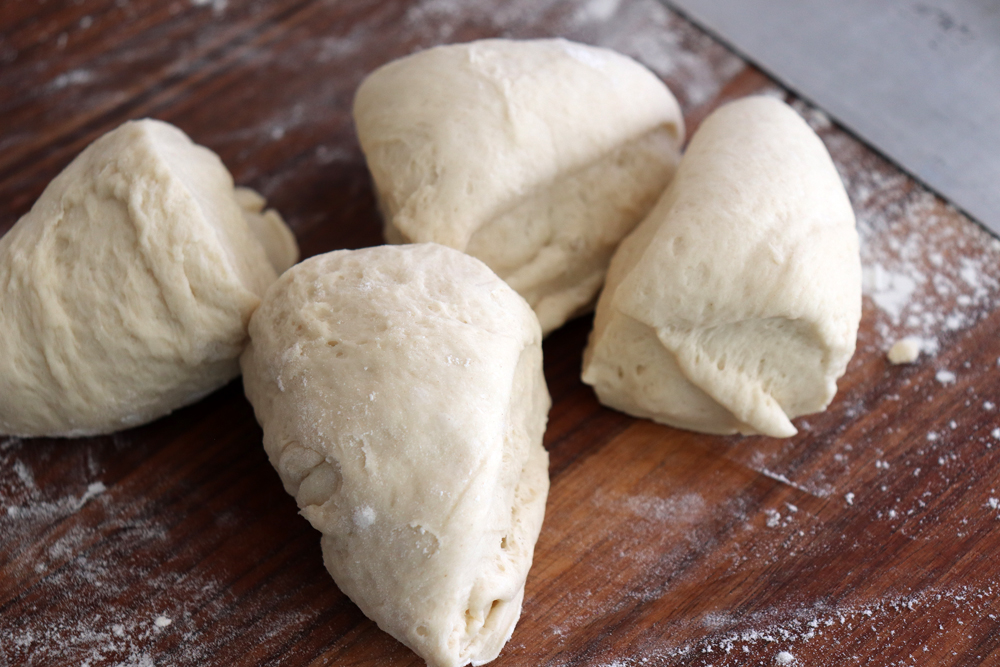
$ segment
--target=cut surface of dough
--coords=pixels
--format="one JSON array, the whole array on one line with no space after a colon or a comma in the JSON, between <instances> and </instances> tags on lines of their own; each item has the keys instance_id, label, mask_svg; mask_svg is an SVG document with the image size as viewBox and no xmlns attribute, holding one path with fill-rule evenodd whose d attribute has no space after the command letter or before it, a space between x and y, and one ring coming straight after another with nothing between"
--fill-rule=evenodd
<instances>
[{"instance_id":1,"label":"cut surface of dough","mask_svg":"<svg viewBox=\"0 0 1000 667\"><path fill-rule=\"evenodd\" d=\"M354 105L355 124L377 191L389 243L436 242L468 253L484 261L534 307L545 334L592 307L615 246L647 213L674 174L685 129L678 104L664 84L644 66L614 51L556 39L521 41L495 39L433 48L392 62L376 70L359 86Z\"/></svg>"},{"instance_id":2,"label":"cut surface of dough","mask_svg":"<svg viewBox=\"0 0 1000 667\"><path fill-rule=\"evenodd\" d=\"M542 372L541 333L537 319L526 302L477 259L434 243L333 252L306 260L281 276L268 292L250 324L251 342L241 359L246 393L264 430L264 446L287 491L295 497L303 515L320 532L325 564L339 587L375 622L434 666L448 667L492 661L509 637L517 620L548 491L548 455L541 445L550 401Z\"/></svg>"},{"instance_id":3,"label":"cut surface of dough","mask_svg":"<svg viewBox=\"0 0 1000 667\"><path fill-rule=\"evenodd\" d=\"M181 130L158 120L131 121L93 142L50 183L33 207L0 241L0 433L24 436L78 436L107 433L150 421L205 395L239 374L238 358L247 340L246 326L265 289L299 254L293 237L276 212L263 210L265 200L251 190L234 191L232 178L215 153L194 144ZM277 268L267 259L273 254Z\"/></svg>"},{"instance_id":4,"label":"cut surface of dough","mask_svg":"<svg viewBox=\"0 0 1000 667\"><path fill-rule=\"evenodd\" d=\"M861 271L854 215L837 171L820 139L792 109L774 98L752 97L722 106L707 118L692 139L672 183L648 217L625 239L613 258L584 358L583 381L593 386L602 403L635 415L694 431L757 434L785 437L797 432L790 419L826 409L854 351L861 310Z\"/></svg>"}]
</instances>

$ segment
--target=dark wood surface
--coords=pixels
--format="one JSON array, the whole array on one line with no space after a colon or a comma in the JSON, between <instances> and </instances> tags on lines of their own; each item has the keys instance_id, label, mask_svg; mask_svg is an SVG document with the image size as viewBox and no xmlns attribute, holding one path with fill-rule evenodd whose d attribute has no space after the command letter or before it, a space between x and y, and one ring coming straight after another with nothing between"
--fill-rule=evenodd
<instances>
[{"instance_id":1,"label":"dark wood surface","mask_svg":"<svg viewBox=\"0 0 1000 667\"><path fill-rule=\"evenodd\" d=\"M867 287L858 350L828 412L796 420L801 434L789 440L713 437L663 427L602 408L577 376L590 318L576 319L545 341L546 373L554 402L545 442L551 453L552 490L519 625L495 665L693 666L808 665L1000 665L1000 407L1000 243L844 132L655 0L367 1L7 0L0 5L0 232L8 230L54 176L89 142L127 119L152 116L174 123L221 155L238 182L261 190L294 228L305 256L381 242L370 182L349 119L352 94L363 75L385 61L432 44L491 36L530 37L558 35L620 49L662 75L679 99L692 129L719 102L759 91L785 97L815 126L834 155L858 214ZM237 380L201 402L151 424L110 436L73 441L0 439L0 665L420 665L421 661L373 624L337 589L322 566L318 534L300 517L263 454L260 431ZM895 339L919 335L932 350L912 366L890 367L884 353Z\"/></svg>"}]
</instances>

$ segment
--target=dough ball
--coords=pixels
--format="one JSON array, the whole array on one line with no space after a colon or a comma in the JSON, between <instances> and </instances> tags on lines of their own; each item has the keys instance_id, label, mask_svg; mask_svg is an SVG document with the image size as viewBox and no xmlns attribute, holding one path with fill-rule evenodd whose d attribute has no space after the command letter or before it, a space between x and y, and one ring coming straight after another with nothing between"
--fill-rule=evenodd
<instances>
[{"instance_id":1,"label":"dough ball","mask_svg":"<svg viewBox=\"0 0 1000 667\"><path fill-rule=\"evenodd\" d=\"M373 620L435 667L481 664L497 656L517 621L548 490L548 456L541 444L550 401L542 370L541 334L537 319L525 301L477 259L434 243L333 252L309 259L284 274L268 292L250 324L251 343L241 358L245 389L264 432L264 446L287 491L296 498L302 513L321 534L325 565L340 588Z\"/></svg>"},{"instance_id":2,"label":"dough ball","mask_svg":"<svg viewBox=\"0 0 1000 667\"><path fill-rule=\"evenodd\" d=\"M276 212L262 212L264 200L250 190L236 195L231 176L214 153L193 143L181 130L160 121L146 120L126 123L92 143L51 182L34 206L0 241L0 331L4 352L0 357L0 433L23 436L79 436L106 433L147 422L201 398L239 374L238 358L247 340L246 326L266 287L277 278L269 256L283 269L298 257L294 239Z\"/></svg>"},{"instance_id":3,"label":"dough ball","mask_svg":"<svg viewBox=\"0 0 1000 667\"><path fill-rule=\"evenodd\" d=\"M583 380L594 387L602 404L677 427L712 433L759 433L782 438L796 433L790 419L827 407L854 351L861 310L861 271L854 215L837 172L821 140L791 108L774 98L752 97L722 106L707 118L693 137L672 183L651 213L616 251L596 310L595 325L584 357Z\"/></svg>"},{"instance_id":4,"label":"dough ball","mask_svg":"<svg viewBox=\"0 0 1000 667\"><path fill-rule=\"evenodd\" d=\"M645 67L617 52L557 39L517 41L495 39L433 48L389 63L371 74L360 86L354 104L354 119L383 213L386 239L392 243L437 242L480 258L529 302L537 314L545 334L592 307L614 249L647 213L674 174L685 130L678 104L665 85Z\"/></svg>"}]
</instances>

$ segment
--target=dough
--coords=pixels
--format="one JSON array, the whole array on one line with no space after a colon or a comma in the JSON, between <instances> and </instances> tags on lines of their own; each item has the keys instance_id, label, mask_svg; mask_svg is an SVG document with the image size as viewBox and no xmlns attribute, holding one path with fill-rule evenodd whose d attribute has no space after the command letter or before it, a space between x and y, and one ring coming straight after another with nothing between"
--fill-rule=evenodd
<instances>
[{"instance_id":1,"label":"dough","mask_svg":"<svg viewBox=\"0 0 1000 667\"><path fill-rule=\"evenodd\" d=\"M265 210L266 199L254 190L244 187L237 187L234 192L236 199L243 211L243 215L253 236L262 244L269 262L279 276L298 261L299 251L294 235L276 211L272 209Z\"/></svg>"},{"instance_id":2,"label":"dough","mask_svg":"<svg viewBox=\"0 0 1000 667\"><path fill-rule=\"evenodd\" d=\"M792 109L774 98L752 97L722 106L706 119L693 138L676 175L656 207L615 253L597 309L595 323L584 358L583 380L594 387L602 404L677 427L712 433L757 433L780 437L794 435L793 417L825 409L836 392L836 385L854 351L861 310L861 271L854 215L837 172L820 139Z\"/></svg>"},{"instance_id":3,"label":"dough","mask_svg":"<svg viewBox=\"0 0 1000 667\"><path fill-rule=\"evenodd\" d=\"M495 39L433 48L390 63L373 72L360 86L353 107L359 138L375 183L389 243L438 242L480 258L529 302L537 314L545 334L592 307L614 249L650 209L674 173L685 131L677 102L657 76L630 58L609 50L556 39L521 41Z\"/></svg>"},{"instance_id":4,"label":"dough","mask_svg":"<svg viewBox=\"0 0 1000 667\"><path fill-rule=\"evenodd\" d=\"M887 354L888 359L893 365L908 364L915 362L919 356L921 348L920 340L912 337L906 337L895 342Z\"/></svg>"},{"instance_id":5,"label":"dough","mask_svg":"<svg viewBox=\"0 0 1000 667\"><path fill-rule=\"evenodd\" d=\"M548 487L548 456L541 444L550 401L542 372L541 331L528 304L478 260L434 243L333 252L309 259L285 273L269 291L250 323L251 342L241 358L245 389L264 432L264 445L286 488L321 537L325 564L339 587L373 620L435 667L481 664L497 657L519 617L525 581L543 516Z\"/></svg>"},{"instance_id":6,"label":"dough","mask_svg":"<svg viewBox=\"0 0 1000 667\"><path fill-rule=\"evenodd\" d=\"M267 257L273 255L280 271L298 256L294 238L274 211L261 213L264 200L250 190L235 195L231 176L214 153L196 145L179 129L154 119L126 123L93 143L50 183L34 206L0 241L0 434L27 436L79 436L106 433L147 422L195 401L238 375L238 358L247 340L246 326L265 289L277 276Z\"/></svg>"}]
</instances>

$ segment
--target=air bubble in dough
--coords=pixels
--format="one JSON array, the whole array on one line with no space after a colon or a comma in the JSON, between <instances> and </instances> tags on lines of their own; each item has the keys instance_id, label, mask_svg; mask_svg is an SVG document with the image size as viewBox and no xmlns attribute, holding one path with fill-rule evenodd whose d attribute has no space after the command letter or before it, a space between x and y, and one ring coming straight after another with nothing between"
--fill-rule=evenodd
<instances>
[{"instance_id":1,"label":"air bubble in dough","mask_svg":"<svg viewBox=\"0 0 1000 667\"><path fill-rule=\"evenodd\" d=\"M247 340L246 324L268 285L298 257L295 239L276 212L264 210L264 199L248 189L234 189L232 177L214 153L193 143L180 129L156 120L127 122L90 145L51 182L34 205L0 241L0 434L27 436L79 436L106 433L145 423L201 398L239 374L238 358Z\"/></svg>"},{"instance_id":2,"label":"air bubble in dough","mask_svg":"<svg viewBox=\"0 0 1000 667\"><path fill-rule=\"evenodd\" d=\"M543 517L548 487L548 458L542 443L550 400L542 371L541 332L537 319L526 302L477 259L434 243L334 252L308 259L287 272L271 287L250 323L251 342L241 359L246 393L262 426L266 453L307 520L320 531L325 564L339 587L373 620L435 667L481 664L496 657L512 632L520 613L526 578Z\"/></svg>"},{"instance_id":3,"label":"air bubble in dough","mask_svg":"<svg viewBox=\"0 0 1000 667\"><path fill-rule=\"evenodd\" d=\"M774 98L752 97L722 106L706 119L692 139L673 181L651 213L622 244L612 260L584 360L583 381L593 386L602 403L637 416L688 429L713 433L756 433L782 437L796 433L791 418L826 409L854 351L861 310L861 271L854 215L839 176L821 140L791 108Z\"/></svg>"},{"instance_id":4,"label":"air bubble in dough","mask_svg":"<svg viewBox=\"0 0 1000 667\"><path fill-rule=\"evenodd\" d=\"M432 48L389 63L372 73L360 86L354 102L354 121L376 188L389 243L437 242L480 258L529 302L536 312L545 334L592 307L614 249L652 207L675 171L685 131L679 106L665 85L640 63L613 51L558 39L522 41L494 39Z\"/></svg>"}]
</instances>

